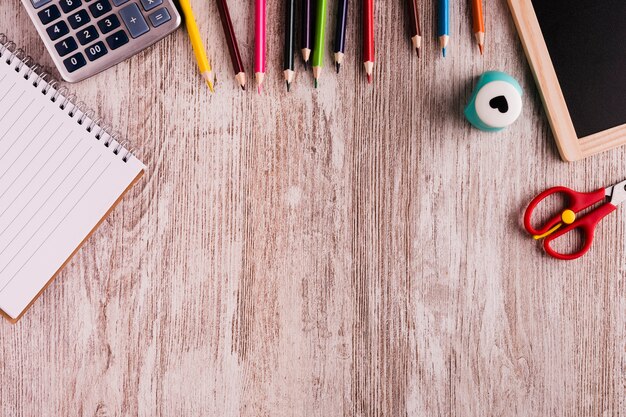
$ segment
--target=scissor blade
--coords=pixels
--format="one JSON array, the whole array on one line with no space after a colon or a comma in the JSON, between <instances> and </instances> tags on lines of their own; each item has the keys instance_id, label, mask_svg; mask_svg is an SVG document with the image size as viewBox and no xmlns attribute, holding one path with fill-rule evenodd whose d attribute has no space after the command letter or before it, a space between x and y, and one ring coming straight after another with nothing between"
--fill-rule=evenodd
<instances>
[{"instance_id":1,"label":"scissor blade","mask_svg":"<svg viewBox=\"0 0 626 417\"><path fill-rule=\"evenodd\" d=\"M626 180L625 180L605 189L605 193L607 197L609 202L614 205L618 205L626 201Z\"/></svg>"}]
</instances>

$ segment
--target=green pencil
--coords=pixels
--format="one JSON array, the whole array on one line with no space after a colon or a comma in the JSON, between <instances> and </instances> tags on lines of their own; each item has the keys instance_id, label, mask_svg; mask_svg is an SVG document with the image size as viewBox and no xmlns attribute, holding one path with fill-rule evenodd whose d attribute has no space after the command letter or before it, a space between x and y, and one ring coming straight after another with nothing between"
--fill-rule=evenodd
<instances>
[{"instance_id":1,"label":"green pencil","mask_svg":"<svg viewBox=\"0 0 626 417\"><path fill-rule=\"evenodd\" d=\"M317 0L316 15L314 30L314 37L312 59L313 72L315 87L317 87L323 64L324 52L324 39L326 22L327 0Z\"/></svg>"}]
</instances>

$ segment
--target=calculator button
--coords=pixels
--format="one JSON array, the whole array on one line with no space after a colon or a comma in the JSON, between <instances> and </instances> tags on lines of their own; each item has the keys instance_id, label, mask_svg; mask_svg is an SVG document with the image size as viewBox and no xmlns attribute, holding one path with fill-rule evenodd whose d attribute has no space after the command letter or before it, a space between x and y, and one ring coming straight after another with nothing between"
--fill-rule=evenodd
<instances>
[{"instance_id":1,"label":"calculator button","mask_svg":"<svg viewBox=\"0 0 626 417\"><path fill-rule=\"evenodd\" d=\"M80 30L76 33L76 37L77 37L81 45L86 45L98 38L99 36L98 32L94 25L88 27Z\"/></svg>"},{"instance_id":2,"label":"calculator button","mask_svg":"<svg viewBox=\"0 0 626 417\"><path fill-rule=\"evenodd\" d=\"M99 1L89 6L89 9L92 14L94 18L98 18L102 16L112 10L112 7L108 0L99 0Z\"/></svg>"},{"instance_id":3,"label":"calculator button","mask_svg":"<svg viewBox=\"0 0 626 417\"><path fill-rule=\"evenodd\" d=\"M75 39L71 37L68 38L55 44L55 48L59 55L60 56L62 57L77 49L78 47L77 43Z\"/></svg>"},{"instance_id":4,"label":"calculator button","mask_svg":"<svg viewBox=\"0 0 626 417\"><path fill-rule=\"evenodd\" d=\"M81 53L78 53L64 60L63 62L68 72L72 73L73 72L85 66L87 62L86 61L84 57Z\"/></svg>"},{"instance_id":5,"label":"calculator button","mask_svg":"<svg viewBox=\"0 0 626 417\"><path fill-rule=\"evenodd\" d=\"M59 4L64 13L69 13L74 10L81 6L82 4L81 0L61 0Z\"/></svg>"},{"instance_id":6,"label":"calculator button","mask_svg":"<svg viewBox=\"0 0 626 417\"><path fill-rule=\"evenodd\" d=\"M56 40L69 33L69 29L67 25L64 21L59 21L59 22L47 28L46 30L51 40Z\"/></svg>"},{"instance_id":7,"label":"calculator button","mask_svg":"<svg viewBox=\"0 0 626 417\"><path fill-rule=\"evenodd\" d=\"M114 5L116 6L120 6L128 2L130 0L112 0Z\"/></svg>"},{"instance_id":8,"label":"calculator button","mask_svg":"<svg viewBox=\"0 0 626 417\"><path fill-rule=\"evenodd\" d=\"M149 19L154 27L157 27L164 23L171 20L171 16L166 8L162 8L158 10L149 15Z\"/></svg>"},{"instance_id":9,"label":"calculator button","mask_svg":"<svg viewBox=\"0 0 626 417\"><path fill-rule=\"evenodd\" d=\"M124 22L130 33L131 37L136 38L148 32L149 28L147 23L142 14L137 4L130 4L119 11L120 14Z\"/></svg>"},{"instance_id":10,"label":"calculator button","mask_svg":"<svg viewBox=\"0 0 626 417\"><path fill-rule=\"evenodd\" d=\"M57 6L53 5L51 5L51 6L39 12L38 11L38 16L42 24L46 25L52 22L61 16L61 14Z\"/></svg>"},{"instance_id":11,"label":"calculator button","mask_svg":"<svg viewBox=\"0 0 626 417\"><path fill-rule=\"evenodd\" d=\"M39 8L51 2L53 0L31 0L31 2L33 5L35 9Z\"/></svg>"},{"instance_id":12,"label":"calculator button","mask_svg":"<svg viewBox=\"0 0 626 417\"><path fill-rule=\"evenodd\" d=\"M113 50L117 49L126 44L129 42L129 38L123 30L121 30L106 38L106 41L109 46L111 50Z\"/></svg>"},{"instance_id":13,"label":"calculator button","mask_svg":"<svg viewBox=\"0 0 626 417\"><path fill-rule=\"evenodd\" d=\"M83 26L89 22L91 20L86 10L80 10L80 11L70 16L69 15L68 21L70 25L73 29L77 29Z\"/></svg>"},{"instance_id":14,"label":"calculator button","mask_svg":"<svg viewBox=\"0 0 626 417\"><path fill-rule=\"evenodd\" d=\"M117 28L120 26L120 22L117 16L113 14L103 19L98 22L98 26L101 32L104 34L108 33Z\"/></svg>"},{"instance_id":15,"label":"calculator button","mask_svg":"<svg viewBox=\"0 0 626 417\"><path fill-rule=\"evenodd\" d=\"M145 10L148 11L149 11L162 4L162 0L141 0L142 5Z\"/></svg>"},{"instance_id":16,"label":"calculator button","mask_svg":"<svg viewBox=\"0 0 626 417\"><path fill-rule=\"evenodd\" d=\"M94 61L108 53L108 51L103 42L99 42L87 48L86 48L85 52L87 56L87 57L90 61Z\"/></svg>"}]
</instances>

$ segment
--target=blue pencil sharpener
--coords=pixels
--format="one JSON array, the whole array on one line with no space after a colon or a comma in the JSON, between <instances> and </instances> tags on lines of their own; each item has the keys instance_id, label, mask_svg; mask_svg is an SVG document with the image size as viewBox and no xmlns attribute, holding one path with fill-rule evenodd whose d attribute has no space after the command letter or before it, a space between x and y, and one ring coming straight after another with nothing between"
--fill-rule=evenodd
<instances>
[{"instance_id":1,"label":"blue pencil sharpener","mask_svg":"<svg viewBox=\"0 0 626 417\"><path fill-rule=\"evenodd\" d=\"M465 118L475 127L484 131L498 131L503 129L514 123L520 115L522 110L522 97L523 91L517 80L504 72L494 71L489 71L481 75L468 103L464 110Z\"/></svg>"}]
</instances>

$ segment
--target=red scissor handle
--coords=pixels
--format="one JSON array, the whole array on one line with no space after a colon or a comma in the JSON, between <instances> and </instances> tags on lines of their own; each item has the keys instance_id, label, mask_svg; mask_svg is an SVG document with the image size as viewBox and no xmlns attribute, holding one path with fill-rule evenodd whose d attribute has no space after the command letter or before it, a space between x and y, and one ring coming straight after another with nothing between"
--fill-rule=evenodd
<instances>
[{"instance_id":1,"label":"red scissor handle","mask_svg":"<svg viewBox=\"0 0 626 417\"><path fill-rule=\"evenodd\" d=\"M616 206L610 203L605 203L582 217L571 224L557 230L553 233L544 238L543 244L545 251L552 257L563 260L571 260L576 259L584 255L590 248L592 244L595 228L600 221L607 215L616 210ZM567 254L560 253L551 248L551 242L575 229L580 229L584 235L584 242L582 248L575 252Z\"/></svg>"},{"instance_id":2,"label":"red scissor handle","mask_svg":"<svg viewBox=\"0 0 626 417\"><path fill-rule=\"evenodd\" d=\"M600 189L590 193L581 193L562 186L558 186L546 190L532 200L525 212L524 219L524 225L526 230L531 234L536 236L545 234L562 221L562 211L549 220L542 226L536 229L531 225L531 217L536 207L547 198L555 194L564 194L568 200L568 204L565 208L577 213L585 209L605 200L605 189Z\"/></svg>"}]
</instances>

